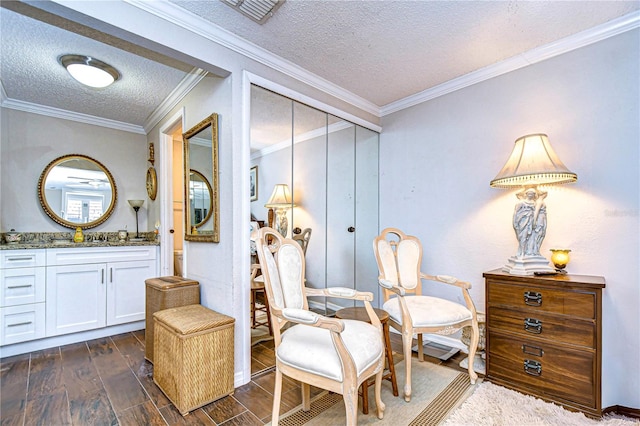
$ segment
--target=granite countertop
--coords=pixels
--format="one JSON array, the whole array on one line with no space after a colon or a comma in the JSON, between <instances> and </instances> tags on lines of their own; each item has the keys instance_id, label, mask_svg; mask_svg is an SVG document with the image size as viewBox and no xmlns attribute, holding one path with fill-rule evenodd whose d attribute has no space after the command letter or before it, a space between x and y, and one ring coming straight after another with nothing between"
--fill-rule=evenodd
<instances>
[{"instance_id":1,"label":"granite countertop","mask_svg":"<svg viewBox=\"0 0 640 426\"><path fill-rule=\"evenodd\" d=\"M92 247L114 247L137 246L160 246L160 241L128 241L124 242L112 241L106 241L89 242L75 243L71 241L65 241L63 242L59 241L53 242L31 242L8 244L0 244L0 250L38 249L53 248L69 248Z\"/></svg>"},{"instance_id":2,"label":"granite countertop","mask_svg":"<svg viewBox=\"0 0 640 426\"><path fill-rule=\"evenodd\" d=\"M73 232L27 232L21 233L21 241L17 243L6 243L5 237L5 233L0 233L1 241L0 250L41 249L54 248L107 247L146 246L159 246L160 242L153 232L140 233L140 239L134 238L136 233L129 233L127 241L121 242L118 237L118 232L84 232L85 242L80 243L76 243L72 241Z\"/></svg>"}]
</instances>

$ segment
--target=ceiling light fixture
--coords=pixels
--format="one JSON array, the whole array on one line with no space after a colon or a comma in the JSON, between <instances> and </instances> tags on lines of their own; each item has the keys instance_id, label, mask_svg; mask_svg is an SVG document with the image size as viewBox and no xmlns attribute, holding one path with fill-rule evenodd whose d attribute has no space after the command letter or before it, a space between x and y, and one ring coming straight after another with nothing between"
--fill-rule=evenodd
<instances>
[{"instance_id":1,"label":"ceiling light fixture","mask_svg":"<svg viewBox=\"0 0 640 426\"><path fill-rule=\"evenodd\" d=\"M280 6L286 0L220 0L229 6L260 24L264 24Z\"/></svg>"},{"instance_id":2,"label":"ceiling light fixture","mask_svg":"<svg viewBox=\"0 0 640 426\"><path fill-rule=\"evenodd\" d=\"M87 86L98 88L103 88L108 86L121 77L120 73L115 68L108 64L92 57L81 55L70 54L59 57L58 60L67 70L75 80Z\"/></svg>"}]
</instances>

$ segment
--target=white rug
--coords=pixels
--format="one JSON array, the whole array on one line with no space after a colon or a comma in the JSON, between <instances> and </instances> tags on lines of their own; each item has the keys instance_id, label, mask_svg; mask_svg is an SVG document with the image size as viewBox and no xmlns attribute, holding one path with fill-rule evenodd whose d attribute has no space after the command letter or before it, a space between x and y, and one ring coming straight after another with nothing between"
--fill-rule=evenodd
<instances>
[{"instance_id":1,"label":"white rug","mask_svg":"<svg viewBox=\"0 0 640 426\"><path fill-rule=\"evenodd\" d=\"M639 426L640 422L625 418L605 417L599 421L588 418L582 413L571 412L558 405L545 402L537 398L519 393L488 382L483 382L475 388L474 393L461 404L459 408L453 411L442 424L442 426L549 426Z\"/></svg>"}]
</instances>

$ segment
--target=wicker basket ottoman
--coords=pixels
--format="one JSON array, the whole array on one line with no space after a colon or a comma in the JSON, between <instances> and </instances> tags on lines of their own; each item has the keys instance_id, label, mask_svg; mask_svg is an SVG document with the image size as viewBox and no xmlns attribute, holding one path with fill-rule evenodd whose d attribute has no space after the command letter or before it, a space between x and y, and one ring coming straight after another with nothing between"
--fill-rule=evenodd
<instances>
[{"instance_id":1,"label":"wicker basket ottoman","mask_svg":"<svg viewBox=\"0 0 640 426\"><path fill-rule=\"evenodd\" d=\"M183 416L193 410L232 393L234 389L234 319L206 308L200 305L191 305L160 311L154 314L155 325L154 342L155 350L154 381L172 402Z\"/></svg>"},{"instance_id":2,"label":"wicker basket ottoman","mask_svg":"<svg viewBox=\"0 0 640 426\"><path fill-rule=\"evenodd\" d=\"M200 295L199 282L194 280L175 276L167 276L163 277L145 279L146 289L145 358L152 363L154 362L154 327L153 314L158 311L178 307L200 303Z\"/></svg>"}]
</instances>

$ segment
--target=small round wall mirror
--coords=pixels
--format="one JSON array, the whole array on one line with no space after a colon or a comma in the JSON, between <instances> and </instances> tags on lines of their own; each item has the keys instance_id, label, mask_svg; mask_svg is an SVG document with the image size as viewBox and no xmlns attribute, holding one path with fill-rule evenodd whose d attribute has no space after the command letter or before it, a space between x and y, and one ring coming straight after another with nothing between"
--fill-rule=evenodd
<instances>
[{"instance_id":1,"label":"small round wall mirror","mask_svg":"<svg viewBox=\"0 0 640 426\"><path fill-rule=\"evenodd\" d=\"M86 229L95 227L106 221L113 212L117 198L117 189L112 175L101 163L87 156L76 154L72 154L57 158L47 165L42 173L38 182L38 194L41 205L47 215L57 223L66 227L73 228L79 227Z\"/></svg>"},{"instance_id":2,"label":"small round wall mirror","mask_svg":"<svg viewBox=\"0 0 640 426\"><path fill-rule=\"evenodd\" d=\"M189 179L189 197L192 226L198 228L205 224L212 216L212 189L210 184L204 175L193 169L191 169Z\"/></svg>"}]
</instances>

